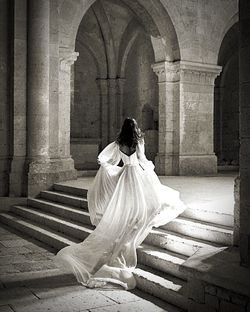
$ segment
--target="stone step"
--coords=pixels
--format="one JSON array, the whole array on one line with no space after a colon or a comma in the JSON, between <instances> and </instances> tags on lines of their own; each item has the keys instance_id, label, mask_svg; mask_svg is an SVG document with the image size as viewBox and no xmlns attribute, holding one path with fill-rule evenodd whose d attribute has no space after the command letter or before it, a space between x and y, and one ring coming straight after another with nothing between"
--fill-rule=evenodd
<instances>
[{"instance_id":1,"label":"stone step","mask_svg":"<svg viewBox=\"0 0 250 312\"><path fill-rule=\"evenodd\" d=\"M91 169L87 170L77 170L77 176L80 177L94 177L96 174L98 170L96 169Z\"/></svg>"},{"instance_id":2,"label":"stone step","mask_svg":"<svg viewBox=\"0 0 250 312\"><path fill-rule=\"evenodd\" d=\"M77 207L60 204L43 199L39 198L33 199L35 198L28 198L28 205L29 207L33 207L39 209L43 211L49 212L58 216L71 220L83 223L84 224L91 225L90 217L89 212L86 211L81 208L77 208Z\"/></svg>"},{"instance_id":3,"label":"stone step","mask_svg":"<svg viewBox=\"0 0 250 312\"><path fill-rule=\"evenodd\" d=\"M21 206L12 206L11 211L20 216L46 226L60 233L62 233L74 238L78 239L81 241L85 239L93 230L89 226L83 226L82 224L68 221L63 218L54 215L46 212L43 212L34 208Z\"/></svg>"},{"instance_id":4,"label":"stone step","mask_svg":"<svg viewBox=\"0 0 250 312\"><path fill-rule=\"evenodd\" d=\"M87 199L84 198L79 196L68 194L62 193L64 192L54 191L43 191L41 192L40 193L40 198L46 199L51 201L59 203L77 207L83 208L86 210L88 207Z\"/></svg>"},{"instance_id":5,"label":"stone step","mask_svg":"<svg viewBox=\"0 0 250 312\"><path fill-rule=\"evenodd\" d=\"M80 187L68 185L60 183L55 183L53 186L53 190L66 193L69 194L77 196L80 196L86 198L87 196L87 189L84 189Z\"/></svg>"},{"instance_id":6,"label":"stone step","mask_svg":"<svg viewBox=\"0 0 250 312\"><path fill-rule=\"evenodd\" d=\"M161 227L164 229L194 238L202 239L206 241L224 245L233 245L233 228L224 226L192 219L181 217L179 217L171 222Z\"/></svg>"},{"instance_id":7,"label":"stone step","mask_svg":"<svg viewBox=\"0 0 250 312\"><path fill-rule=\"evenodd\" d=\"M162 299L167 302L181 308L185 310L187 309L187 282L183 280L163 273L151 268L147 266L139 266L135 269L134 273L136 280L137 284L137 288L158 298Z\"/></svg>"},{"instance_id":8,"label":"stone step","mask_svg":"<svg viewBox=\"0 0 250 312\"><path fill-rule=\"evenodd\" d=\"M200 221L212 223L214 224L226 226L233 227L234 223L234 219L233 215L213 211L205 210L206 209L187 208L181 215L181 217L198 220Z\"/></svg>"},{"instance_id":9,"label":"stone step","mask_svg":"<svg viewBox=\"0 0 250 312\"><path fill-rule=\"evenodd\" d=\"M9 212L7 213L0 213L0 219L3 223L20 231L38 240L51 246L57 250L59 250L69 245L79 242L79 240L74 239L67 236L63 234L53 230L44 225L39 224L33 221L25 219L18 215Z\"/></svg>"},{"instance_id":10,"label":"stone step","mask_svg":"<svg viewBox=\"0 0 250 312\"><path fill-rule=\"evenodd\" d=\"M180 265L184 263L187 259L189 257L168 251L167 251L161 248L152 246L153 245L142 244L137 250L138 263L142 264L161 271L168 274L178 277L182 279L186 279L185 274L178 269L180 269Z\"/></svg>"},{"instance_id":11,"label":"stone step","mask_svg":"<svg viewBox=\"0 0 250 312\"><path fill-rule=\"evenodd\" d=\"M218 247L221 245L194 238L188 236L176 233L160 228L153 228L149 234L144 241L144 243L157 247L159 247L172 252L189 257L193 255L198 249L205 247L209 247L213 246Z\"/></svg>"}]
</instances>

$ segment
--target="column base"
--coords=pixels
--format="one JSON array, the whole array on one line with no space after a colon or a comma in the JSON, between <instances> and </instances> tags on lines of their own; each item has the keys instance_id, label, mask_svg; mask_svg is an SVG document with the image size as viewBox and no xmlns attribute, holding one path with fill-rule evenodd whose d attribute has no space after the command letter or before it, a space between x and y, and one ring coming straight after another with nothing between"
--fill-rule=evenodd
<instances>
[{"instance_id":1,"label":"column base","mask_svg":"<svg viewBox=\"0 0 250 312\"><path fill-rule=\"evenodd\" d=\"M203 156L197 155L188 156L178 155L170 155L158 154L155 159L155 168L157 175L170 175L195 176L212 175L217 173L217 157L214 155L201 155Z\"/></svg>"},{"instance_id":2,"label":"column base","mask_svg":"<svg viewBox=\"0 0 250 312\"><path fill-rule=\"evenodd\" d=\"M35 161L30 162L28 166L27 183L27 196L33 197L39 195L40 191L48 189L55 183L63 181L77 179L77 172L74 167L74 162L72 158L68 158L64 159L49 159L46 161L41 162Z\"/></svg>"},{"instance_id":3,"label":"column base","mask_svg":"<svg viewBox=\"0 0 250 312\"><path fill-rule=\"evenodd\" d=\"M15 157L12 159L11 166L11 170L9 178L9 195L10 197L14 197L25 196L27 192L27 177L25 173L26 160L25 157Z\"/></svg>"},{"instance_id":4,"label":"column base","mask_svg":"<svg viewBox=\"0 0 250 312\"><path fill-rule=\"evenodd\" d=\"M9 169L10 159L7 155L6 157L2 156L1 158L0 156L0 196L8 196L9 188Z\"/></svg>"},{"instance_id":5,"label":"column base","mask_svg":"<svg viewBox=\"0 0 250 312\"><path fill-rule=\"evenodd\" d=\"M187 156L181 155L179 157L179 175L195 176L195 175L199 176L208 175L213 175L217 173L217 157L214 155L191 155Z\"/></svg>"},{"instance_id":6,"label":"column base","mask_svg":"<svg viewBox=\"0 0 250 312\"><path fill-rule=\"evenodd\" d=\"M171 155L157 154L156 158L155 159L155 170L158 175L168 175L172 176L174 175L178 175L179 171L178 170L179 166L179 162L178 155Z\"/></svg>"}]
</instances>

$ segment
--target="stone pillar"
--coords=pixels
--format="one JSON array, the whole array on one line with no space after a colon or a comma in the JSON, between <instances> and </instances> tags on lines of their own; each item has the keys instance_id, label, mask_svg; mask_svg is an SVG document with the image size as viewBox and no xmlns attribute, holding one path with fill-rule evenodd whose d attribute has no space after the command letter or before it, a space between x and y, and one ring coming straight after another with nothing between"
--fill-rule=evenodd
<instances>
[{"instance_id":1,"label":"stone pillar","mask_svg":"<svg viewBox=\"0 0 250 312\"><path fill-rule=\"evenodd\" d=\"M39 0L35 1L29 0L28 48L28 111L28 159L31 161L40 162L47 161L49 157L49 15L49 0Z\"/></svg>"},{"instance_id":2,"label":"stone pillar","mask_svg":"<svg viewBox=\"0 0 250 312\"><path fill-rule=\"evenodd\" d=\"M28 139L27 156L28 178L28 185L27 196L35 196L42 190L50 187L56 182L76 178L76 172L74 168L74 163L70 155L70 66L76 58L76 53L72 53L68 55L68 51L60 51L60 67L58 62L52 62L51 55L55 56L58 48L54 42L50 43L50 12L54 9L50 5L52 1L46 0L41 0L33 1L29 0L28 49ZM58 102L58 109L54 110L49 105L52 98L50 92L50 87L56 94L56 99ZM54 71L58 70L60 82L52 83L50 68L50 64L54 64L51 69ZM50 114L58 123L58 130L50 134ZM54 137L51 141L51 135L57 137L58 148L54 149L50 148L50 143L55 142ZM55 107L55 103L53 98L53 107Z\"/></svg>"},{"instance_id":3,"label":"stone pillar","mask_svg":"<svg viewBox=\"0 0 250 312\"><path fill-rule=\"evenodd\" d=\"M28 195L34 195L38 193L40 189L44 187L46 178L44 175L44 169L45 165L49 160L49 15L49 0L42 0L34 1L30 0L28 4L28 89L28 96L27 127L28 140L27 149L28 177Z\"/></svg>"},{"instance_id":4,"label":"stone pillar","mask_svg":"<svg viewBox=\"0 0 250 312\"><path fill-rule=\"evenodd\" d=\"M79 53L70 50L66 48L60 48L59 53L60 62L59 79L60 80L59 87L59 104L60 108L58 112L59 116L58 115L59 125L59 154L61 158L70 158L70 113L71 91L71 69L79 54Z\"/></svg>"},{"instance_id":5,"label":"stone pillar","mask_svg":"<svg viewBox=\"0 0 250 312\"><path fill-rule=\"evenodd\" d=\"M10 120L9 116L11 112L10 111L10 78L10 44L9 46L10 38L10 29L9 25L11 25L10 16L10 10L9 6L10 2L5 0L0 0L0 196L8 196L9 176L10 149L11 136L10 128Z\"/></svg>"},{"instance_id":6,"label":"stone pillar","mask_svg":"<svg viewBox=\"0 0 250 312\"><path fill-rule=\"evenodd\" d=\"M26 186L27 182L25 176L26 145L26 111L27 95L26 91L27 87L27 17L27 0L18 0L14 2L14 33L13 48L14 52L13 59L14 64L13 73L13 157L11 165L9 195L11 196L22 196L26 194Z\"/></svg>"},{"instance_id":7,"label":"stone pillar","mask_svg":"<svg viewBox=\"0 0 250 312\"><path fill-rule=\"evenodd\" d=\"M123 120L125 116L123 116L123 108L124 92L124 88L126 80L125 78L118 78L117 81L118 94L117 95L117 133L119 132L123 123Z\"/></svg>"},{"instance_id":8,"label":"stone pillar","mask_svg":"<svg viewBox=\"0 0 250 312\"><path fill-rule=\"evenodd\" d=\"M109 104L108 109L109 107L109 142L114 141L117 135L117 95L118 91L117 84L117 79L115 78L109 78L108 81L108 88Z\"/></svg>"},{"instance_id":9,"label":"stone pillar","mask_svg":"<svg viewBox=\"0 0 250 312\"><path fill-rule=\"evenodd\" d=\"M239 65L240 79L239 83L240 87L240 248L241 264L244 266L250 267L250 194L249 190L250 182L250 112L250 57L249 59L250 51L250 4L249 0L240 0L239 3L240 35L239 54Z\"/></svg>"},{"instance_id":10,"label":"stone pillar","mask_svg":"<svg viewBox=\"0 0 250 312\"><path fill-rule=\"evenodd\" d=\"M179 104L179 62L172 63L164 61L152 65L152 69L158 75L159 93L159 146L158 153L155 160L156 172L161 175L178 175L179 171L178 164L178 158L179 142L178 138L179 132L178 116Z\"/></svg>"},{"instance_id":11,"label":"stone pillar","mask_svg":"<svg viewBox=\"0 0 250 312\"><path fill-rule=\"evenodd\" d=\"M181 61L180 64L180 110L179 114L180 130L179 163L179 175L194 175L215 174L217 171L217 159L214 153L214 146L213 123L214 115L213 111L214 105L214 82L216 77L222 71L220 66Z\"/></svg>"},{"instance_id":12,"label":"stone pillar","mask_svg":"<svg viewBox=\"0 0 250 312\"><path fill-rule=\"evenodd\" d=\"M222 156L222 124L223 126L222 117L222 113L223 111L222 106L223 100L224 88L221 86L219 81L218 83L214 90L214 118L215 116L214 123L214 151L218 159L218 163L219 165L223 157Z\"/></svg>"},{"instance_id":13,"label":"stone pillar","mask_svg":"<svg viewBox=\"0 0 250 312\"><path fill-rule=\"evenodd\" d=\"M100 94L101 112L101 132L100 136L101 138L101 142L102 146L101 147L102 149L107 145L109 141L108 140L109 135L108 134L109 130L108 123L108 114L109 116L108 107L108 80L106 79L96 79Z\"/></svg>"}]
</instances>

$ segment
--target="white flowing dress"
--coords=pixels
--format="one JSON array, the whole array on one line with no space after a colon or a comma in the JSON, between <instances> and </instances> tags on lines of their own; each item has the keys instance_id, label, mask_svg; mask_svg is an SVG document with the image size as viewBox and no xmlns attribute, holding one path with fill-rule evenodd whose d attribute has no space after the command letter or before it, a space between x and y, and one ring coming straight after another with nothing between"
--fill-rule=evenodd
<instances>
[{"instance_id":1,"label":"white flowing dress","mask_svg":"<svg viewBox=\"0 0 250 312\"><path fill-rule=\"evenodd\" d=\"M137 263L136 249L144 240L152 228L165 224L177 217L186 208L179 196L179 192L161 184L155 172L153 163L146 159L144 152L144 141L138 144L134 153L129 156L123 153L116 142L111 143L99 154L98 159L100 166L93 183L88 192L88 206L92 224L96 226L95 230L81 243L71 245L60 250L56 256L56 262L73 272L80 283L89 287L102 287L109 283L118 284L127 289L133 289L136 284L133 272ZM117 166L121 159L124 167Z\"/></svg>"}]
</instances>

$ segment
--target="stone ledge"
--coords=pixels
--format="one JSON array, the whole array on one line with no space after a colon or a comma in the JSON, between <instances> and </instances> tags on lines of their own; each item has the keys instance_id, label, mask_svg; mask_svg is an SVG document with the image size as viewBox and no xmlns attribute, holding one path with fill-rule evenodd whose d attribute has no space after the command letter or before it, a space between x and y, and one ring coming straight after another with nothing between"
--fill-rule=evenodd
<instances>
[{"instance_id":1,"label":"stone ledge","mask_svg":"<svg viewBox=\"0 0 250 312\"><path fill-rule=\"evenodd\" d=\"M239 249L235 247L223 247L219 248L213 247L208 248L203 248L199 250L192 256L180 266L180 271L186 274L188 278L192 279L194 278L205 282L225 289L244 296L250 297L250 269L240 266L240 258Z\"/></svg>"},{"instance_id":2,"label":"stone ledge","mask_svg":"<svg viewBox=\"0 0 250 312\"><path fill-rule=\"evenodd\" d=\"M18 204L26 205L27 203L27 198L25 197L0 197L0 212L4 211L8 211L9 210L11 206Z\"/></svg>"}]
</instances>

